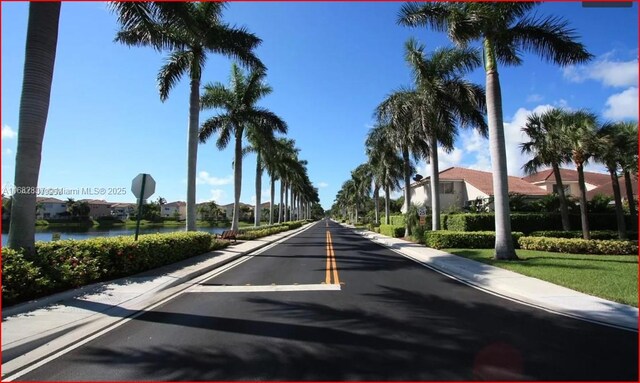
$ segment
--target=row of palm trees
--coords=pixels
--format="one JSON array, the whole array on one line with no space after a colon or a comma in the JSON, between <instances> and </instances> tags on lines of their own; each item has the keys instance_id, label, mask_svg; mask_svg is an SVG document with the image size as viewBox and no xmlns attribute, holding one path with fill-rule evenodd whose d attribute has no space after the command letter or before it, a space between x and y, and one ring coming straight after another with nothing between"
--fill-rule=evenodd
<instances>
[{"instance_id":1,"label":"row of palm trees","mask_svg":"<svg viewBox=\"0 0 640 383\"><path fill-rule=\"evenodd\" d=\"M260 221L260 197L262 169L266 169L271 176L272 206L275 179L281 180L281 197L286 194L284 206L280 203L279 221L290 219L291 211L287 206L297 209L299 218L310 210L310 204L319 201L317 193L309 180L305 161L299 160L293 141L275 137L275 132L286 133L288 127L276 114L255 105L260 98L272 91L264 82L266 67L254 52L262 40L244 28L230 26L221 19L226 4L222 2L110 2L110 8L117 16L120 27L114 40L132 47L146 46L168 54L156 77L160 98L164 102L183 75L189 76L190 86L187 161L187 201L186 230L196 230L196 170L198 141L204 142L216 132L219 136L216 145L221 149L235 138L234 179L235 183L234 198L235 205L232 229L238 229L239 205L243 153L253 151L257 153L256 204L256 226ZM21 99L15 181L16 188L36 187L38 181L42 144L48 109L57 41L60 3L30 3L23 89ZM13 201L9 237L9 247L23 248L28 255L35 252L35 212L36 197L35 193L17 193ZM251 71L246 76L237 64L233 64L231 86L227 88L219 83L206 85L201 99L201 77L209 54L219 54L231 58ZM200 110L208 108L222 108L224 112L207 120L200 127ZM248 138L250 148L242 149L242 138ZM272 210L270 222L274 222Z\"/></svg>"},{"instance_id":2,"label":"row of palm trees","mask_svg":"<svg viewBox=\"0 0 640 383\"><path fill-rule=\"evenodd\" d=\"M575 31L561 18L540 16L532 12L539 3L527 2L436 2L420 3L410 2L403 5L398 16L398 24L411 27L426 27L439 32L445 32L456 48L439 49L428 56L424 54L424 47L411 40L405 45L406 57L414 75L414 87L393 92L375 109L376 124L370 133L367 144L381 143L366 150L372 153L388 146L400 157L405 188L405 209L410 210L410 179L412 159L428 159L432 166L431 191L439 190L437 149L439 144L444 150L451 150L458 126L472 127L484 135L488 133L492 166L496 230L495 255L496 259L517 259L511 233L501 89L498 73L499 65L521 65L524 52L535 53L548 61L561 65L584 63L593 57L577 39ZM479 65L484 65L486 76L486 91L480 86L467 82L463 77ZM432 201L432 229L438 229L440 211L438 193L434 191ZM393 161L375 159L375 163L389 164ZM473 43L479 43L479 48L473 48ZM404 233L409 234L408 224Z\"/></svg>"},{"instance_id":3,"label":"row of palm trees","mask_svg":"<svg viewBox=\"0 0 640 383\"><path fill-rule=\"evenodd\" d=\"M601 124L595 114L586 110L568 111L561 108L554 108L540 114L534 113L528 116L526 124L521 130L529 136L529 141L521 144L521 151L534 157L523 165L524 171L529 174L535 173L542 167L552 167L559 197L562 225L564 230L570 230L568 211L565 192L560 173L560 165L573 163L578 173L580 191L579 196L583 239L590 239L584 173L584 166L592 159L605 165L610 174L615 204L618 230L620 239L626 239L626 232L621 193L618 178L618 171L624 173L626 193L632 220L637 219L632 187L632 174L637 176L638 168L638 122L608 122Z\"/></svg>"}]
</instances>

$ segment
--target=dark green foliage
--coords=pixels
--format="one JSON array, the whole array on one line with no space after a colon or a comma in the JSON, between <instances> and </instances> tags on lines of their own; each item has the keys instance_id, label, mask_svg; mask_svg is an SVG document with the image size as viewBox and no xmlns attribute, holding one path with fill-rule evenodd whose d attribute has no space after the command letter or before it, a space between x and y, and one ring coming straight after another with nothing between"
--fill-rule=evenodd
<instances>
[{"instance_id":1,"label":"dark green foliage","mask_svg":"<svg viewBox=\"0 0 640 383\"><path fill-rule=\"evenodd\" d=\"M236 236L238 240L251 240L271 235L290 230L296 229L301 227L304 221L296 221L294 222L288 222L266 226L257 227L244 229L242 233Z\"/></svg>"},{"instance_id":2,"label":"dark green foliage","mask_svg":"<svg viewBox=\"0 0 640 383\"><path fill-rule=\"evenodd\" d=\"M582 238L582 231L536 231L528 234L527 236L534 237L563 238ZM591 239L604 240L609 240L618 239L618 232L611 230L591 230L590 233ZM638 232L627 232L628 237L631 239L638 237Z\"/></svg>"},{"instance_id":3,"label":"dark green foliage","mask_svg":"<svg viewBox=\"0 0 640 383\"><path fill-rule=\"evenodd\" d=\"M85 240L68 240L36 243L36 256L33 262L26 261L19 252L8 248L2 248L2 261L3 303L10 304L84 285L134 274L189 258L228 245L212 241L211 234L200 232L177 233L141 235L136 243L131 236L97 238Z\"/></svg>"},{"instance_id":4,"label":"dark green foliage","mask_svg":"<svg viewBox=\"0 0 640 383\"><path fill-rule=\"evenodd\" d=\"M427 231L425 234L425 242L426 246L438 249L447 248L493 248L495 245L495 232L487 231L475 231L471 232L453 231ZM515 244L518 244L517 240L524 234L520 232L513 232L512 236Z\"/></svg>"},{"instance_id":5,"label":"dark green foliage","mask_svg":"<svg viewBox=\"0 0 640 383\"><path fill-rule=\"evenodd\" d=\"M390 225L400 226L404 226L406 221L404 215L390 215L389 219L390 221Z\"/></svg>"},{"instance_id":6,"label":"dark green foliage","mask_svg":"<svg viewBox=\"0 0 640 383\"><path fill-rule=\"evenodd\" d=\"M380 225L380 233L387 236L396 238L400 238L404 236L404 233L405 229L404 225L400 226L394 225Z\"/></svg>"},{"instance_id":7,"label":"dark green foliage","mask_svg":"<svg viewBox=\"0 0 640 383\"><path fill-rule=\"evenodd\" d=\"M495 228L495 219L493 214L455 214L453 215L449 215L447 219L447 230L456 231L489 231Z\"/></svg>"},{"instance_id":8,"label":"dark green foliage","mask_svg":"<svg viewBox=\"0 0 640 383\"><path fill-rule=\"evenodd\" d=\"M638 254L638 241L602 240L586 240L578 238L556 238L534 237L522 237L517 241L522 249L543 251L578 254L594 254L609 255Z\"/></svg>"}]
</instances>

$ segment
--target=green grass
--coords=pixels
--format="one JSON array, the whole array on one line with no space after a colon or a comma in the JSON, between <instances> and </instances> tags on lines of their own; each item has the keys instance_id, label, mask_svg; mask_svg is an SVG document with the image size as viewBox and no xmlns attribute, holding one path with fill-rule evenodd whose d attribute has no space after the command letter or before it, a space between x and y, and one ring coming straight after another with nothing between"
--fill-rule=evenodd
<instances>
[{"instance_id":1,"label":"green grass","mask_svg":"<svg viewBox=\"0 0 640 383\"><path fill-rule=\"evenodd\" d=\"M528 276L543 280L578 291L605 299L638 307L638 256L632 255L592 255L566 254L527 250L516 250L521 261L501 261L493 259L494 249L443 249L444 251L488 264L506 269Z\"/></svg>"}]
</instances>

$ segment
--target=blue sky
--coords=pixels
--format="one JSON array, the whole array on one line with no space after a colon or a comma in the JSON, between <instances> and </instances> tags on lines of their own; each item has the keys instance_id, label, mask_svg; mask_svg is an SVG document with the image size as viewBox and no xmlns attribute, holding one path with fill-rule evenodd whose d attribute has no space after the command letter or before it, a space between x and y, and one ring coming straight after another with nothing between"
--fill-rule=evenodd
<instances>
[{"instance_id":1,"label":"blue sky","mask_svg":"<svg viewBox=\"0 0 640 383\"><path fill-rule=\"evenodd\" d=\"M404 41L413 36L430 50L450 44L445 36L423 28L413 29L395 25L400 3L317 3L241 2L228 4L224 19L229 23L244 26L264 40L257 53L268 68L267 80L274 92L259 103L281 116L289 124L289 135L301 150L300 159L307 159L310 179L319 189L322 206L329 209L342 183L350 177L350 171L365 161L364 140L373 123L372 110L391 91L411 84L409 69L403 60ZM157 185L153 200L160 195L170 201L186 199L186 140L188 109L188 78L183 78L164 104L160 101L154 79L165 55L148 48L131 48L112 42L118 26L114 15L109 13L104 3L63 3L49 116L44 141L39 186L57 188L126 188L127 195L81 195L74 198L97 198L112 201L135 201L130 189L132 178L143 172L153 175ZM524 66L500 68L509 171L516 176L525 160L519 153L520 129L528 114L556 106L591 109L605 119L638 119L638 8L635 2L633 8L583 8L580 2L542 4L536 11L542 15L552 14L568 19L596 60L578 67L562 68L543 62L535 56L525 55ZM13 185L17 131L28 4L2 2L2 186ZM197 201L233 202L232 169L232 147L218 152L213 141L199 146ZM472 131L462 131L453 152L440 154L440 168L462 166L489 171L488 143ZM225 57L209 56L202 82L228 81L231 64ZM242 202L255 202L255 156L248 155L243 164ZM484 85L484 74L480 68L470 75L471 80ZM268 177L264 175L262 201L268 200ZM429 168L421 162L418 170L424 175ZM201 121L216 112L203 111ZM590 170L601 170L602 166L592 165Z\"/></svg>"}]
</instances>

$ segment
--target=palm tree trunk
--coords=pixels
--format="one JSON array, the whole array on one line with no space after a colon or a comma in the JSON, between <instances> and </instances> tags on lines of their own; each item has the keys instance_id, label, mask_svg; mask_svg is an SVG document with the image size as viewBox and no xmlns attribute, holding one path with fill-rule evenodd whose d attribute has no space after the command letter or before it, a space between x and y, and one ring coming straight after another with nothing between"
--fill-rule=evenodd
<instances>
[{"instance_id":1,"label":"palm tree trunk","mask_svg":"<svg viewBox=\"0 0 640 383\"><path fill-rule=\"evenodd\" d=\"M283 221L283 213L284 204L283 206L284 194L284 185L285 185L283 180L281 177L280 182L280 199L279 208L278 223L282 223Z\"/></svg>"},{"instance_id":2,"label":"palm tree trunk","mask_svg":"<svg viewBox=\"0 0 640 383\"><path fill-rule=\"evenodd\" d=\"M435 135L433 135L429 138L430 142L431 179L430 181L431 185L432 211L432 231L440 230L440 204L439 181L438 155L437 152L437 141Z\"/></svg>"},{"instance_id":3,"label":"palm tree trunk","mask_svg":"<svg viewBox=\"0 0 640 383\"><path fill-rule=\"evenodd\" d=\"M552 166L558 191L560 205L560 209L562 225L564 231L570 231L570 224L566 199L564 188L561 177L558 163L553 163Z\"/></svg>"},{"instance_id":4,"label":"palm tree trunk","mask_svg":"<svg viewBox=\"0 0 640 383\"><path fill-rule=\"evenodd\" d=\"M378 224L379 224L379 189L380 189L378 185L376 185L374 189L374 195L375 215L375 223Z\"/></svg>"},{"instance_id":5,"label":"palm tree trunk","mask_svg":"<svg viewBox=\"0 0 640 383\"><path fill-rule=\"evenodd\" d=\"M284 218L285 222L288 222L290 220L289 201L289 186L288 181L285 185L285 203Z\"/></svg>"},{"instance_id":6,"label":"palm tree trunk","mask_svg":"<svg viewBox=\"0 0 640 383\"><path fill-rule=\"evenodd\" d=\"M580 195L579 197L580 201L581 223L582 225L583 239L590 239L590 234L589 229L587 207L586 188L585 184L583 166L581 162L577 167Z\"/></svg>"},{"instance_id":7,"label":"palm tree trunk","mask_svg":"<svg viewBox=\"0 0 640 383\"><path fill-rule=\"evenodd\" d=\"M42 144L48 113L53 73L56 54L60 10L61 4L57 2L43 2L41 3L30 3L24 67L23 85L20 103L18 135L14 183L17 188L27 188L27 193L14 192L12 202L8 246L15 249L23 248L28 257L35 255L35 219L37 194L28 189L37 187L41 160Z\"/></svg>"},{"instance_id":8,"label":"palm tree trunk","mask_svg":"<svg viewBox=\"0 0 640 383\"><path fill-rule=\"evenodd\" d=\"M411 234L411 230L408 217L410 208L410 200L411 196L410 189L410 163L409 152L407 147L403 147L402 153L403 159L403 165L405 188L405 202L404 200L405 208L405 217L406 215L405 224L405 237L409 237Z\"/></svg>"},{"instance_id":9,"label":"palm tree trunk","mask_svg":"<svg viewBox=\"0 0 640 383\"><path fill-rule=\"evenodd\" d=\"M629 209L631 217L631 221L634 226L632 229L637 230L637 213L634 196L633 195L633 190L632 186L631 173L627 170L624 171L625 182L626 194L629 206Z\"/></svg>"},{"instance_id":10,"label":"palm tree trunk","mask_svg":"<svg viewBox=\"0 0 640 383\"><path fill-rule=\"evenodd\" d=\"M232 223L231 230L238 230L239 226L240 202L241 187L242 175L242 141L243 131L242 127L237 127L235 141L235 149L234 172L234 206Z\"/></svg>"},{"instance_id":11,"label":"palm tree trunk","mask_svg":"<svg viewBox=\"0 0 640 383\"><path fill-rule=\"evenodd\" d=\"M192 76L190 87L189 119L188 136L188 151L187 188L186 215L186 231L196 231L196 178L197 160L198 138L199 123L200 101L200 75Z\"/></svg>"},{"instance_id":12,"label":"palm tree trunk","mask_svg":"<svg viewBox=\"0 0 640 383\"><path fill-rule=\"evenodd\" d=\"M621 241L627 239L626 230L623 207L622 206L621 192L617 174L615 167L609 169L614 195L614 199L618 232L618 236Z\"/></svg>"},{"instance_id":13,"label":"palm tree trunk","mask_svg":"<svg viewBox=\"0 0 640 383\"><path fill-rule=\"evenodd\" d=\"M385 188L385 224L388 225L390 224L390 191L388 186L386 187Z\"/></svg>"},{"instance_id":14,"label":"palm tree trunk","mask_svg":"<svg viewBox=\"0 0 640 383\"><path fill-rule=\"evenodd\" d=\"M485 38L484 45L486 80L486 98L491 159L493 175L494 208L495 212L495 259L512 260L518 259L515 250L511 233L510 211L508 193L508 180L502 105L500 82L492 42Z\"/></svg>"},{"instance_id":15,"label":"palm tree trunk","mask_svg":"<svg viewBox=\"0 0 640 383\"><path fill-rule=\"evenodd\" d=\"M270 179L270 210L269 225L273 225L274 215L275 184L275 180L273 176L271 176Z\"/></svg>"},{"instance_id":16,"label":"palm tree trunk","mask_svg":"<svg viewBox=\"0 0 640 383\"><path fill-rule=\"evenodd\" d=\"M262 171L263 173L262 167L260 151L259 153L258 151L256 161L256 178L255 182L256 192L256 202L254 216L254 226L256 227L260 226L261 212L261 191Z\"/></svg>"}]
</instances>

